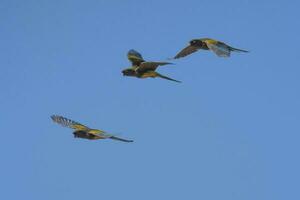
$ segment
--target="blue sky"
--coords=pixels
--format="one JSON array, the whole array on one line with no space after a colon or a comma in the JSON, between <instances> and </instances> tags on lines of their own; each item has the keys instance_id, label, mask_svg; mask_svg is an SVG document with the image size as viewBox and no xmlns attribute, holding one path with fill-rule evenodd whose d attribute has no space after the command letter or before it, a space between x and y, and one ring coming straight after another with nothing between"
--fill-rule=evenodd
<instances>
[{"instance_id":1,"label":"blue sky","mask_svg":"<svg viewBox=\"0 0 300 200\"><path fill-rule=\"evenodd\" d=\"M0 123L1 129L0 154L1 158L0 173L0 199L11 199L149 199L266 200L299 199L299 123L300 115L299 72L299 1L252 1L248 0L232 1L136 1L62 0L34 1L0 0L1 29L0 34L0 90ZM184 82L180 84L160 79L141 80L122 76L120 71L131 64L126 59L127 50L134 48L142 53L146 60L164 60L175 55L192 38L211 37L225 42L235 47L249 50L250 54L234 53L230 59L219 58L211 52L206 51L198 52L186 58L174 61L176 65L159 68L159 72ZM136 141L132 143L125 143L109 140L88 141L73 138L70 130L53 123L49 116L53 114L58 114L75 120L94 128L99 128Z\"/></svg>"}]
</instances>

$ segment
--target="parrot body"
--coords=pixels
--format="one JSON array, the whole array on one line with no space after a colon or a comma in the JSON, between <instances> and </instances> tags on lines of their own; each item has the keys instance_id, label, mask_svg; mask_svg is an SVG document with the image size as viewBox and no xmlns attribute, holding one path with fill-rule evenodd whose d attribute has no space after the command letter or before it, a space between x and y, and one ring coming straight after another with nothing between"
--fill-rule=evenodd
<instances>
[{"instance_id":1,"label":"parrot body","mask_svg":"<svg viewBox=\"0 0 300 200\"><path fill-rule=\"evenodd\" d=\"M150 78L148 77L155 78L157 77L161 78L166 79L171 81L180 82L180 81L167 77L156 72L156 69L160 66L171 64L173 63L165 62L148 62L143 59L141 55L141 54L134 50L130 50L127 55L128 58L132 64L133 65L129 68L122 70L123 75L126 76L130 76L140 78Z\"/></svg>"},{"instance_id":2,"label":"parrot body","mask_svg":"<svg viewBox=\"0 0 300 200\"><path fill-rule=\"evenodd\" d=\"M181 58L191 54L201 49L204 50L210 50L214 52L217 56L222 57L230 57L230 55L232 51L239 52L248 52L248 51L240 49L235 48L228 45L223 42L216 40L208 38L202 38L200 39L194 39L190 41L188 46L181 50L174 58L175 59Z\"/></svg>"},{"instance_id":3,"label":"parrot body","mask_svg":"<svg viewBox=\"0 0 300 200\"><path fill-rule=\"evenodd\" d=\"M129 140L117 137L111 134L109 134L104 131L96 129L91 129L88 127L79 123L61 116L56 115L52 115L51 118L53 121L65 127L67 127L71 128L75 130L73 133L74 137L77 138L87 139L91 140L104 139L112 139L121 141L126 142L133 142L133 140Z\"/></svg>"}]
</instances>

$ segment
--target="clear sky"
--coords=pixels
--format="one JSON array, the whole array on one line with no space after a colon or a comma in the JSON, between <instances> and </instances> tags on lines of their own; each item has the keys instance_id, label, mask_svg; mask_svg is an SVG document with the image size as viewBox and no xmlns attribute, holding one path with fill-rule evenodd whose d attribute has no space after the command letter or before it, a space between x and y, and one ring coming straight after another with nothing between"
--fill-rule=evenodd
<instances>
[{"instance_id":1,"label":"clear sky","mask_svg":"<svg viewBox=\"0 0 300 200\"><path fill-rule=\"evenodd\" d=\"M0 199L27 199L34 200L73 199L104 199L108 200L127 199L133 200L148 199L264 200L300 199L299 188L300 93L299 64L300 26L299 1L263 1L253 0L227 1L197 0L173 1L85 0L0 0L0 7L0 125L1 129L0 152ZM161 79L139 79L122 76L121 70L131 65L125 56L129 49L137 49L147 60L164 60L175 55L192 38L211 37L225 42L235 47L250 50L249 54L235 53L229 58L220 58L208 51L200 51L186 58L174 61L175 65L162 67L157 71L184 82L180 84ZM59 114L92 127L102 129L136 141L132 144L109 140L93 141L74 139L71 130L53 123L49 117L53 114Z\"/></svg>"}]
</instances>

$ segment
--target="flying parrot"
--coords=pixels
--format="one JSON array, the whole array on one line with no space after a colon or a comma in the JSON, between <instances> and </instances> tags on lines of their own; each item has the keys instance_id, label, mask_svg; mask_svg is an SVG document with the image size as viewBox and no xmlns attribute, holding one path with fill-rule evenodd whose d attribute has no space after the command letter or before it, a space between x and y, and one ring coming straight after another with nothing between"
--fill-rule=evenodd
<instances>
[{"instance_id":1,"label":"flying parrot","mask_svg":"<svg viewBox=\"0 0 300 200\"><path fill-rule=\"evenodd\" d=\"M118 140L124 142L133 142L133 140L129 140L117 137L112 134L107 133L104 131L96 129L92 129L86 126L74 121L58 115L52 115L51 118L53 121L65 127L67 127L71 128L75 130L73 133L75 138L81 138L93 140L102 139L109 139Z\"/></svg>"},{"instance_id":2,"label":"flying parrot","mask_svg":"<svg viewBox=\"0 0 300 200\"><path fill-rule=\"evenodd\" d=\"M174 58L175 59L181 58L191 54L201 49L206 50L210 50L220 57L229 57L232 51L237 52L248 52L248 51L240 49L235 48L228 45L223 42L208 38L203 38L201 39L194 39L190 41L188 46L181 50Z\"/></svg>"},{"instance_id":3,"label":"flying parrot","mask_svg":"<svg viewBox=\"0 0 300 200\"><path fill-rule=\"evenodd\" d=\"M123 75L126 76L131 76L139 78L149 78L147 77L155 78L157 77L169 80L171 81L180 82L180 81L173 79L158 73L156 70L159 66L167 65L173 63L165 62L151 62L145 61L140 53L132 49L127 53L127 56L129 60L132 64L132 66L123 70L122 71Z\"/></svg>"}]
</instances>

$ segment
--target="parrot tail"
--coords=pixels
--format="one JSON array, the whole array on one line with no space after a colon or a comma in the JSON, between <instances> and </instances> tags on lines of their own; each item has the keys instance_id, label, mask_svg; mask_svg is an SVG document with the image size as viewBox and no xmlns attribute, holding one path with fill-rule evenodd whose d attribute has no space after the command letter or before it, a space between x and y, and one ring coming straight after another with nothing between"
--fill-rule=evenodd
<instances>
[{"instance_id":1,"label":"parrot tail","mask_svg":"<svg viewBox=\"0 0 300 200\"><path fill-rule=\"evenodd\" d=\"M113 134L107 133L106 132L101 134L102 137L111 139L120 141L125 142L133 142L133 140L130 140L118 137Z\"/></svg>"},{"instance_id":2,"label":"parrot tail","mask_svg":"<svg viewBox=\"0 0 300 200\"><path fill-rule=\"evenodd\" d=\"M179 83L180 83L182 82L168 77L160 74L156 72L157 77L158 77L168 80L173 81Z\"/></svg>"},{"instance_id":3,"label":"parrot tail","mask_svg":"<svg viewBox=\"0 0 300 200\"><path fill-rule=\"evenodd\" d=\"M230 47L229 47L231 51L241 52L248 53L249 51L236 48Z\"/></svg>"},{"instance_id":4,"label":"parrot tail","mask_svg":"<svg viewBox=\"0 0 300 200\"><path fill-rule=\"evenodd\" d=\"M129 140L121 138L114 136L110 136L112 137L108 137L111 139L120 141L125 142L133 142L133 140Z\"/></svg>"}]
</instances>

